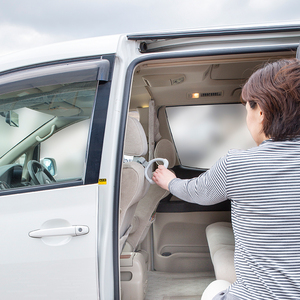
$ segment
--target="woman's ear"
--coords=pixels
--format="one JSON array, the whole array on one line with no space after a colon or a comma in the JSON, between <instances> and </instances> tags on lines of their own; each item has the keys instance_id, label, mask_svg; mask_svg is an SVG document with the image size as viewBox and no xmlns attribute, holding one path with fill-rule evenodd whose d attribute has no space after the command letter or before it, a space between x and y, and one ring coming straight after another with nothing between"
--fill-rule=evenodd
<instances>
[{"instance_id":1,"label":"woman's ear","mask_svg":"<svg viewBox=\"0 0 300 300\"><path fill-rule=\"evenodd\" d=\"M260 122L262 123L264 119L264 114L259 105L257 104L258 111L259 117Z\"/></svg>"}]
</instances>

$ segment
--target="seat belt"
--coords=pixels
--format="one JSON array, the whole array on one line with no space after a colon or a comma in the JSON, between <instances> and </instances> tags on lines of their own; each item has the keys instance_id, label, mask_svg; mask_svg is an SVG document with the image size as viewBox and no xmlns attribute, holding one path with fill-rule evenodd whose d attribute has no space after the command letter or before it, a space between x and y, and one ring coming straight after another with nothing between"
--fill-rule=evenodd
<instances>
[{"instance_id":1,"label":"seat belt","mask_svg":"<svg viewBox=\"0 0 300 300\"><path fill-rule=\"evenodd\" d=\"M149 108L148 115L149 113L148 122L148 144L149 142L148 151L149 151L148 158L149 161L153 159L154 155L154 148L155 144L154 137L155 116L155 102L154 100L150 100L149 103Z\"/></svg>"}]
</instances>

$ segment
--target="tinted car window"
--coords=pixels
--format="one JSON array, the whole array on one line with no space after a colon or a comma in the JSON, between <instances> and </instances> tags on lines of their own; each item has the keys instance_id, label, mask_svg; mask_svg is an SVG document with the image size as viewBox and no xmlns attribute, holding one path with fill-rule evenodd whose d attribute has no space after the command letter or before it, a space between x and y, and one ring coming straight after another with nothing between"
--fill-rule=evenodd
<instances>
[{"instance_id":1,"label":"tinted car window","mask_svg":"<svg viewBox=\"0 0 300 300\"><path fill-rule=\"evenodd\" d=\"M166 110L170 128L181 164L188 167L205 168L210 168L218 159L226 154L229 149L245 149L256 146L246 126L246 111L244 105L238 104L207 105L180 107L168 107Z\"/></svg>"}]
</instances>

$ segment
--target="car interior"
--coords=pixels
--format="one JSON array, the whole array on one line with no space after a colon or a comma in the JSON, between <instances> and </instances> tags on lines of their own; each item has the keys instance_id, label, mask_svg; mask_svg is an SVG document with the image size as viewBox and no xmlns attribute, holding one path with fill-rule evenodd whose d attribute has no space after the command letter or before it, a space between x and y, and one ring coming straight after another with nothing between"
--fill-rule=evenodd
<instances>
[{"instance_id":1,"label":"car interior","mask_svg":"<svg viewBox=\"0 0 300 300\"><path fill-rule=\"evenodd\" d=\"M48 85L37 88L28 88L0 95L0 120L2 144L0 148L0 187L2 191L21 188L28 186L42 185L55 182L83 180L84 172L85 154L89 127L96 91L97 81L63 84Z\"/></svg>"},{"instance_id":2,"label":"car interior","mask_svg":"<svg viewBox=\"0 0 300 300\"><path fill-rule=\"evenodd\" d=\"M234 241L230 218L230 199L217 205L205 206L184 202L156 185L150 184L146 181L141 171L136 171L136 180L132 180L132 175L125 175L124 168L131 164L143 169L152 158L166 158L169 162L169 167L179 178L186 179L196 177L207 170L230 149L246 149L256 146L247 128L245 119L246 115L245 107L241 103L240 95L243 84L256 69L273 60L295 57L295 53L287 52L259 53L206 57L175 58L145 61L137 65L133 75L126 136L138 135L135 145L142 143L145 154L129 151L125 140L125 145L120 204L121 215L131 206L131 210L125 228L121 216L120 248L121 291L122 299L145 299L149 300L186 299L199 299L208 284L217 279L222 279L231 283L235 281L235 275L233 258L234 252ZM133 195L130 199L122 196L128 189ZM150 168L151 172L162 162L156 161ZM131 125L133 121L138 129L134 130Z\"/></svg>"}]
</instances>

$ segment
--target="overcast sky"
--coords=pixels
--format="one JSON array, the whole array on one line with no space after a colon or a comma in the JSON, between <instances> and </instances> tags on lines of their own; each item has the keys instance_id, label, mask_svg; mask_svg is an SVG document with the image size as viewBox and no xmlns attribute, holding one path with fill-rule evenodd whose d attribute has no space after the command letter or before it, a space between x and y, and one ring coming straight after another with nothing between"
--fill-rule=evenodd
<instances>
[{"instance_id":1,"label":"overcast sky","mask_svg":"<svg viewBox=\"0 0 300 300\"><path fill-rule=\"evenodd\" d=\"M103 35L123 33L157 32L171 30L178 30L228 26L283 22L300 24L300 0L294 0L158 0L53 0L49 1L33 0L1 0L0 5L0 55L47 44L69 40L93 37Z\"/></svg>"}]
</instances>

